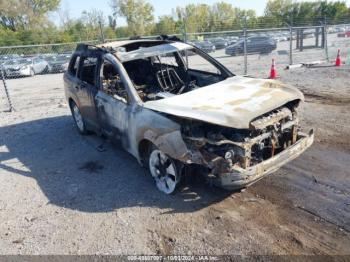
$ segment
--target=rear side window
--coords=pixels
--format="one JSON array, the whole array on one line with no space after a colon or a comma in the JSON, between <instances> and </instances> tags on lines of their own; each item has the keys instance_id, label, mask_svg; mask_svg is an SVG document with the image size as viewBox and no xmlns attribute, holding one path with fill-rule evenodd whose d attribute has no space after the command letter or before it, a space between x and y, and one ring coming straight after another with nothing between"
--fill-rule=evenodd
<instances>
[{"instance_id":1,"label":"rear side window","mask_svg":"<svg viewBox=\"0 0 350 262\"><path fill-rule=\"evenodd\" d=\"M80 58L80 56L74 56L71 61L69 68L69 73L75 76L77 75L77 71L79 66Z\"/></svg>"},{"instance_id":2,"label":"rear side window","mask_svg":"<svg viewBox=\"0 0 350 262\"><path fill-rule=\"evenodd\" d=\"M96 71L98 59L95 57L84 57L81 65L81 69L79 69L79 78L83 81L91 85L96 85Z\"/></svg>"}]
</instances>

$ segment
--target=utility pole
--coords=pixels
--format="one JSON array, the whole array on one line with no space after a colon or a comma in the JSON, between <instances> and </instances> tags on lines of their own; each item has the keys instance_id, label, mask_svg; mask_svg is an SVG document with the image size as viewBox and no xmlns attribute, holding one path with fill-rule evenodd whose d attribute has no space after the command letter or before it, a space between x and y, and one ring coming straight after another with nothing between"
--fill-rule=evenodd
<instances>
[{"instance_id":1,"label":"utility pole","mask_svg":"<svg viewBox=\"0 0 350 262\"><path fill-rule=\"evenodd\" d=\"M187 22L186 24L187 20L185 14L183 17L183 39L186 44L188 42L187 35ZM187 69L189 65L188 60L188 51L186 49L185 53L186 65Z\"/></svg>"},{"instance_id":2,"label":"utility pole","mask_svg":"<svg viewBox=\"0 0 350 262\"><path fill-rule=\"evenodd\" d=\"M328 34L327 30L328 32L327 23L327 17L325 14L324 19L324 39L325 47L326 59L328 63L329 61L328 45Z\"/></svg>"},{"instance_id":3,"label":"utility pole","mask_svg":"<svg viewBox=\"0 0 350 262\"><path fill-rule=\"evenodd\" d=\"M244 39L244 75L247 75L248 73L248 67L247 62L248 64L247 55L247 18L245 15L244 20L244 27L243 31Z\"/></svg>"},{"instance_id":4,"label":"utility pole","mask_svg":"<svg viewBox=\"0 0 350 262\"><path fill-rule=\"evenodd\" d=\"M186 19L184 16L183 21L183 31L184 37L183 35L184 41L186 44L188 42L187 35L187 26Z\"/></svg>"},{"instance_id":5,"label":"utility pole","mask_svg":"<svg viewBox=\"0 0 350 262\"><path fill-rule=\"evenodd\" d=\"M105 39L103 29L103 27L102 22L100 17L99 22L100 34L100 38L103 44L104 42L105 44Z\"/></svg>"},{"instance_id":6,"label":"utility pole","mask_svg":"<svg viewBox=\"0 0 350 262\"><path fill-rule=\"evenodd\" d=\"M290 10L291 15L291 19L289 27L290 39L290 45L289 58L290 62L289 60L290 65L293 65L293 31L294 15L294 2Z\"/></svg>"}]
</instances>

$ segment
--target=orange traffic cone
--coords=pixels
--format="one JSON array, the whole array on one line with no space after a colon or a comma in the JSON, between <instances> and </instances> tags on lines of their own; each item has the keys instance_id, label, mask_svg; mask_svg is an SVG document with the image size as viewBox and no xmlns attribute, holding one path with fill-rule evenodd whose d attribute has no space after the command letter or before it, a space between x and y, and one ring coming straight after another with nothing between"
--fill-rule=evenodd
<instances>
[{"instance_id":1,"label":"orange traffic cone","mask_svg":"<svg viewBox=\"0 0 350 262\"><path fill-rule=\"evenodd\" d=\"M268 78L272 79L276 79L277 78L277 74L275 62L275 59L272 59L272 64L270 73L270 77Z\"/></svg>"},{"instance_id":2,"label":"orange traffic cone","mask_svg":"<svg viewBox=\"0 0 350 262\"><path fill-rule=\"evenodd\" d=\"M338 51L337 56L335 64L336 67L340 67L341 65L340 50L339 48Z\"/></svg>"}]
</instances>

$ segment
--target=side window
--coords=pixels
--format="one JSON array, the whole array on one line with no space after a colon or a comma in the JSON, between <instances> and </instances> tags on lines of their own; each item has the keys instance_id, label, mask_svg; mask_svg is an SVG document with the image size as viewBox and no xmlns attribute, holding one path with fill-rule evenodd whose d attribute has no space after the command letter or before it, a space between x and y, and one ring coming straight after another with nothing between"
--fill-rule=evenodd
<instances>
[{"instance_id":1,"label":"side window","mask_svg":"<svg viewBox=\"0 0 350 262\"><path fill-rule=\"evenodd\" d=\"M81 68L79 70L79 78L83 81L91 85L95 86L96 84L96 70L98 59L95 57L87 57L85 58L84 58L81 64Z\"/></svg>"},{"instance_id":2,"label":"side window","mask_svg":"<svg viewBox=\"0 0 350 262\"><path fill-rule=\"evenodd\" d=\"M178 62L176 59L175 54L176 53L167 53L169 54L165 54L155 57L154 58L154 63L157 64L169 65L175 67L179 67Z\"/></svg>"},{"instance_id":3,"label":"side window","mask_svg":"<svg viewBox=\"0 0 350 262\"><path fill-rule=\"evenodd\" d=\"M213 73L211 74L221 75L221 73L219 69L210 62L201 56L202 55L197 54L195 50L191 51L187 51L187 58L186 55L185 51L181 52L181 56L182 55L184 60L187 64L188 69L191 70L206 72Z\"/></svg>"},{"instance_id":4,"label":"side window","mask_svg":"<svg viewBox=\"0 0 350 262\"><path fill-rule=\"evenodd\" d=\"M125 103L127 103L128 99L128 95L124 85L120 77L120 74L118 70L113 64L106 60L105 60L102 65L100 74L101 82L101 87L102 91L116 99Z\"/></svg>"},{"instance_id":5,"label":"side window","mask_svg":"<svg viewBox=\"0 0 350 262\"><path fill-rule=\"evenodd\" d=\"M79 66L80 60L80 56L74 56L71 61L69 68L69 73L75 76L77 75L77 71Z\"/></svg>"}]
</instances>

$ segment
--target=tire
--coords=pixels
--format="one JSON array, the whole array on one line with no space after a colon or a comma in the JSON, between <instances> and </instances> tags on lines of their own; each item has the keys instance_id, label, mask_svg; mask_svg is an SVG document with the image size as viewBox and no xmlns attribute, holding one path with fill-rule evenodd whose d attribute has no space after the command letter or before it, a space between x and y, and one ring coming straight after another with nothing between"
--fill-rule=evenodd
<instances>
[{"instance_id":1,"label":"tire","mask_svg":"<svg viewBox=\"0 0 350 262\"><path fill-rule=\"evenodd\" d=\"M50 67L48 66L46 66L42 73L43 74L49 74L50 72Z\"/></svg>"},{"instance_id":2,"label":"tire","mask_svg":"<svg viewBox=\"0 0 350 262\"><path fill-rule=\"evenodd\" d=\"M79 133L83 135L87 135L88 134L88 130L86 129L86 125L84 120L80 112L80 110L76 104L75 102L71 102L70 108L71 106L71 111L74 121Z\"/></svg>"},{"instance_id":3,"label":"tire","mask_svg":"<svg viewBox=\"0 0 350 262\"><path fill-rule=\"evenodd\" d=\"M150 173L155 181L157 189L167 195L173 194L176 190L178 185L181 180L181 167L177 163L177 161L171 158L154 146L152 146L149 152L148 161L148 168Z\"/></svg>"},{"instance_id":4,"label":"tire","mask_svg":"<svg viewBox=\"0 0 350 262\"><path fill-rule=\"evenodd\" d=\"M36 74L35 73L33 69L30 69L30 77L32 77Z\"/></svg>"}]
</instances>

